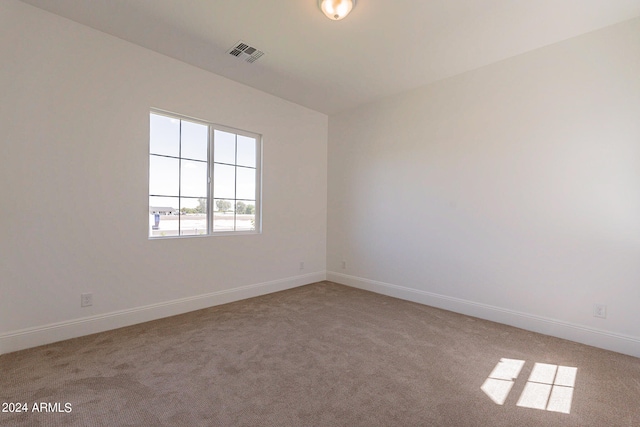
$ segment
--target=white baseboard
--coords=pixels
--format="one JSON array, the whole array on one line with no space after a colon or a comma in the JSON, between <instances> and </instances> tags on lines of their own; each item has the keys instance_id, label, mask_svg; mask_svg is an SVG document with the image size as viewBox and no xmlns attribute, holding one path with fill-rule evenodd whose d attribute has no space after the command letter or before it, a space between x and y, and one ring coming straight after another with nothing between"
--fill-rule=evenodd
<instances>
[{"instance_id":1,"label":"white baseboard","mask_svg":"<svg viewBox=\"0 0 640 427\"><path fill-rule=\"evenodd\" d=\"M325 271L313 273L239 287L231 289L139 307L35 327L0 334L0 354L7 353L73 338L132 325L223 304L297 287L327 279Z\"/></svg>"},{"instance_id":2,"label":"white baseboard","mask_svg":"<svg viewBox=\"0 0 640 427\"><path fill-rule=\"evenodd\" d=\"M552 319L452 297L372 280L330 271L327 271L327 280L337 283L393 297L423 304L524 329L589 345L633 356L640 357L640 337L633 337Z\"/></svg>"}]
</instances>

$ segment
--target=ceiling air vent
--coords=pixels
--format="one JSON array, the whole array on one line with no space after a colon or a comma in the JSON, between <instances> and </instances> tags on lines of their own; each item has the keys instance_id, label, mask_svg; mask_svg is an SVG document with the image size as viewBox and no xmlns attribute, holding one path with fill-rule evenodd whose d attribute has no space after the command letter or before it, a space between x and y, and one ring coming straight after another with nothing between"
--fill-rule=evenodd
<instances>
[{"instance_id":1,"label":"ceiling air vent","mask_svg":"<svg viewBox=\"0 0 640 427\"><path fill-rule=\"evenodd\" d=\"M240 40L237 44L226 52L231 55L241 59L247 62L252 63L265 54L256 48L249 45L241 41Z\"/></svg>"}]
</instances>

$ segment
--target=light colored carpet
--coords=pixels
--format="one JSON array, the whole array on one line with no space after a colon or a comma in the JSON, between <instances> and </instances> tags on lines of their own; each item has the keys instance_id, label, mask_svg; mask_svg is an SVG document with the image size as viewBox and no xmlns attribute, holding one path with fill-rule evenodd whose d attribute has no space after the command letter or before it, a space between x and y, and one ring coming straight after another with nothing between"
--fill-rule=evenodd
<instances>
[{"instance_id":1,"label":"light colored carpet","mask_svg":"<svg viewBox=\"0 0 640 427\"><path fill-rule=\"evenodd\" d=\"M151 322L0 356L0 402L27 402L30 413L0 413L0 425L22 426L451 426L640 426L640 359L327 282L321 282L299 288ZM577 368L569 414L517 406L535 362ZM525 363L503 405L496 404L481 388L501 358L521 360ZM71 404L70 413L32 413L31 406L39 402Z\"/></svg>"}]
</instances>

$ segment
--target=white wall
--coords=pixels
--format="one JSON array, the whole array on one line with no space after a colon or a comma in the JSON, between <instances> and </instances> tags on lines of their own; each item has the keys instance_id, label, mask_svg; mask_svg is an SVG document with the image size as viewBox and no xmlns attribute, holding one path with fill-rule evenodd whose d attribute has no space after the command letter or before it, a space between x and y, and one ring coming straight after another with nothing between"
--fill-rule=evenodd
<instances>
[{"instance_id":1,"label":"white wall","mask_svg":"<svg viewBox=\"0 0 640 427\"><path fill-rule=\"evenodd\" d=\"M640 19L636 19L547 47L329 118L328 279L640 356L640 86ZM607 319L593 318L593 303L607 304Z\"/></svg>"},{"instance_id":2,"label":"white wall","mask_svg":"<svg viewBox=\"0 0 640 427\"><path fill-rule=\"evenodd\" d=\"M198 69L13 0L0 2L0 204L3 210L0 231L0 353L317 281L325 277L326 233L327 116ZM158 240L148 240L148 114L153 107L263 134L263 231L261 235ZM94 306L80 309L80 293L93 292ZM305 270L299 270L299 261L305 261Z\"/></svg>"}]
</instances>

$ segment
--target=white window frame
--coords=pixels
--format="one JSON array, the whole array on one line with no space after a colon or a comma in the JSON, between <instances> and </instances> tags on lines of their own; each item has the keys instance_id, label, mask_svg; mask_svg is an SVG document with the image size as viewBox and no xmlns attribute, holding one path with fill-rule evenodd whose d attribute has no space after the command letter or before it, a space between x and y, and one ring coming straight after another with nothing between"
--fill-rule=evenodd
<instances>
[{"instance_id":1,"label":"white window frame","mask_svg":"<svg viewBox=\"0 0 640 427\"><path fill-rule=\"evenodd\" d=\"M207 186L207 210L206 214L207 222L207 234L195 234L180 235L180 226L178 230L178 235L152 235L151 225L149 228L148 238L153 240L160 239L187 238L199 237L262 234L262 228L262 140L262 135L254 132L246 131L223 125L218 124L163 110L151 108L149 112L149 121L152 114L203 125L208 127L207 168L208 181ZM228 230L214 231L214 210L215 199L214 188L215 184L214 173L215 158L214 154L214 136L216 130L255 139L256 143L255 184L255 211L254 230ZM165 195L152 195L150 187L150 160L152 155L158 155L151 152L151 134L149 130L148 169L148 197L177 197ZM234 202L234 227L236 227L236 216L235 203L249 199L237 199L237 179L235 185L236 194L233 199L227 198L220 198ZM235 163L236 173L238 168L247 167ZM182 160L184 158L180 154L178 157L164 156ZM177 196L179 201L181 196ZM148 128L150 131L150 122Z\"/></svg>"}]
</instances>

